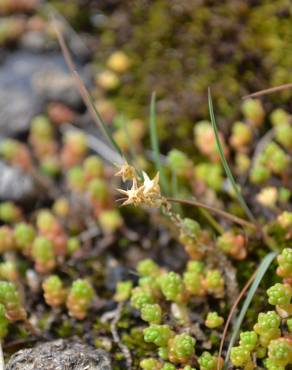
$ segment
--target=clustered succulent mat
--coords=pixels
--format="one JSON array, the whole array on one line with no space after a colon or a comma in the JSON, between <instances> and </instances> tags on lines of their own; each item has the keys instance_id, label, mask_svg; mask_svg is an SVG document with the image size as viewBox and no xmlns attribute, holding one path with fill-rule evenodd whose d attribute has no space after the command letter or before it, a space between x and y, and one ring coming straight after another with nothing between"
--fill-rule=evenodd
<instances>
[{"instance_id":1,"label":"clustered succulent mat","mask_svg":"<svg viewBox=\"0 0 292 370\"><path fill-rule=\"evenodd\" d=\"M252 56L237 54L235 60L223 64L230 41L227 36L239 26L236 41L247 48L262 32L268 32L263 48L269 51L266 68L280 59L272 50L281 49L275 32L270 34L262 17L269 13L275 24L288 39L287 25L291 9L286 1L264 2L254 5L252 1L226 1L219 5L212 2L172 2L168 8L162 0L147 6L139 0L125 17L126 6L120 2L101 2L99 9L89 0L88 7L96 17L80 16L81 5L76 1L68 3L52 1L53 9L35 1L5 0L0 6L1 19L0 40L5 58L18 51L18 58L27 63L27 53L50 60L46 72L33 66L31 80L23 79L34 99L38 98L38 109L30 109L30 115L24 115L19 101L25 101L25 93L15 102L15 111L0 117L0 129L5 126L0 143L0 158L3 174L0 180L0 335L5 361L9 369L67 366L71 369L103 369L185 370L256 369L280 370L292 368L292 119L287 101L291 95L288 89L264 98L247 98L238 103L240 93L250 90L249 62L256 58L254 47L250 48ZM187 28L187 33L196 32L195 44L203 51L196 63L203 64L210 52L200 45L205 38L204 27L214 25L209 41L223 45L220 74L222 83L232 86L233 109L228 106L231 96L224 96L222 86L217 81L208 93L207 85L214 80L211 72L188 86L196 98L192 103L199 111L189 112L179 85L172 88L174 81L181 83L192 64L186 59L182 75L178 64L163 66L173 59L167 56L179 40L169 38L173 28L191 26L193 20L202 30ZM56 9L69 18L73 25L100 34L100 56L104 63L91 61L82 69L82 57L76 68L65 43L88 59L82 41L72 33ZM283 65L265 84L285 82L286 60L280 58ZM172 79L154 76L169 67L176 77ZM23 123L14 130L2 124L8 118ZM147 52L140 51L140 42L148 37L152 43ZM69 70L58 60L59 41ZM218 29L226 12L232 16L220 33ZM261 87L266 74L261 70L254 87ZM177 50L183 54L188 45L186 40ZM43 15L54 9L53 22ZM242 88L236 78L243 67ZM133 40L123 49L116 49L129 38ZM133 17L130 30L122 22ZM82 81L91 81L95 79L88 91ZM142 25L153 30L153 34L143 32ZM150 104L145 115L145 107L154 88ZM208 60L217 63L215 52ZM114 33L120 21L121 34ZM0 87L4 84L0 65ZM105 19L111 19L110 25L105 27ZM144 64L138 59L146 53ZM240 37L240 29L249 29ZM184 19L187 11L191 21ZM156 72L152 71L154 57Z\"/></svg>"}]
</instances>

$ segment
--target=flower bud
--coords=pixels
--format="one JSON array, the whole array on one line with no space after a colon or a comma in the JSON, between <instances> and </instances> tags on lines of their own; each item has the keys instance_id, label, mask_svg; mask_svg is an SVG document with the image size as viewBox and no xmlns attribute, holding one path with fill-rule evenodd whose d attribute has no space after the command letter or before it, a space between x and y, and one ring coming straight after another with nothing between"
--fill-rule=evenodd
<instances>
[{"instance_id":1,"label":"flower bud","mask_svg":"<svg viewBox=\"0 0 292 370\"><path fill-rule=\"evenodd\" d=\"M85 181L89 182L91 180L95 178L99 178L104 176L104 167L103 162L98 156L94 155L88 157L84 160L83 165L84 175Z\"/></svg>"},{"instance_id":2,"label":"flower bud","mask_svg":"<svg viewBox=\"0 0 292 370\"><path fill-rule=\"evenodd\" d=\"M177 335L169 341L169 360L174 363L187 363L194 354L195 350L195 346L196 340L189 335L185 333L184 333Z\"/></svg>"},{"instance_id":3,"label":"flower bud","mask_svg":"<svg viewBox=\"0 0 292 370\"><path fill-rule=\"evenodd\" d=\"M85 183L84 172L81 166L74 166L67 171L66 176L67 186L68 184L69 189L78 192L82 192L85 188Z\"/></svg>"},{"instance_id":4,"label":"flower bud","mask_svg":"<svg viewBox=\"0 0 292 370\"><path fill-rule=\"evenodd\" d=\"M217 312L209 312L206 319L205 324L208 328L212 329L216 328L220 326L224 323L224 319L223 318L219 316Z\"/></svg>"},{"instance_id":5,"label":"flower bud","mask_svg":"<svg viewBox=\"0 0 292 370\"><path fill-rule=\"evenodd\" d=\"M26 312L21 303L20 296L15 284L11 282L1 281L0 282L0 302L5 308L6 314L6 318L11 321L25 320L27 316Z\"/></svg>"},{"instance_id":6,"label":"flower bud","mask_svg":"<svg viewBox=\"0 0 292 370\"><path fill-rule=\"evenodd\" d=\"M250 144L250 143L252 139L252 132L249 126L244 123L240 122L235 122L233 126L232 127L232 134L230 140L231 145L237 150L240 150Z\"/></svg>"},{"instance_id":7,"label":"flower bud","mask_svg":"<svg viewBox=\"0 0 292 370\"><path fill-rule=\"evenodd\" d=\"M0 220L7 223L12 223L20 220L21 218L21 209L18 207L13 203L9 201L4 202L0 203Z\"/></svg>"},{"instance_id":8,"label":"flower bud","mask_svg":"<svg viewBox=\"0 0 292 370\"><path fill-rule=\"evenodd\" d=\"M9 322L7 318L6 317L6 312L5 308L3 304L0 304L0 337L1 339L5 337L8 333L8 326Z\"/></svg>"},{"instance_id":9,"label":"flower bud","mask_svg":"<svg viewBox=\"0 0 292 370\"><path fill-rule=\"evenodd\" d=\"M290 149L292 148L292 128L291 124L288 123L286 124L277 125L274 130L275 130L275 137L278 142L285 148Z\"/></svg>"},{"instance_id":10,"label":"flower bud","mask_svg":"<svg viewBox=\"0 0 292 370\"><path fill-rule=\"evenodd\" d=\"M18 280L19 276L16 264L14 262L10 261L6 261L1 263L0 264L0 278L3 279L13 282L15 282Z\"/></svg>"},{"instance_id":11,"label":"flower bud","mask_svg":"<svg viewBox=\"0 0 292 370\"><path fill-rule=\"evenodd\" d=\"M112 54L111 54L107 61L107 67L114 71L115 72L119 73L123 73L127 71L130 66L130 60L128 56L122 51L116 51Z\"/></svg>"},{"instance_id":12,"label":"flower bud","mask_svg":"<svg viewBox=\"0 0 292 370\"><path fill-rule=\"evenodd\" d=\"M238 235L235 234L231 231L227 232L225 232L220 236L218 237L217 241L217 245L224 253L228 254L234 258L234 259L241 260L245 258L247 254L245 243L245 239L242 235L238 234Z\"/></svg>"},{"instance_id":13,"label":"flower bud","mask_svg":"<svg viewBox=\"0 0 292 370\"><path fill-rule=\"evenodd\" d=\"M158 279L161 291L167 300L177 302L182 302L184 298L184 292L185 294L183 282L180 276L176 273L172 271L171 272L161 275Z\"/></svg>"},{"instance_id":14,"label":"flower bud","mask_svg":"<svg viewBox=\"0 0 292 370\"><path fill-rule=\"evenodd\" d=\"M207 271L206 275L203 282L205 288L208 292L208 293L213 295L217 298L222 298L224 295L224 280L220 271L215 269Z\"/></svg>"},{"instance_id":15,"label":"flower bud","mask_svg":"<svg viewBox=\"0 0 292 370\"><path fill-rule=\"evenodd\" d=\"M99 73L96 77L96 84L103 89L107 91L111 91L116 89L118 88L120 84L120 80L116 73L113 72L109 70L105 70L105 71Z\"/></svg>"},{"instance_id":16,"label":"flower bud","mask_svg":"<svg viewBox=\"0 0 292 370\"><path fill-rule=\"evenodd\" d=\"M167 160L172 171L176 174L181 177L186 177L190 176L192 171L193 165L191 161L186 155L185 153L181 151L176 149L172 149L168 154L167 156Z\"/></svg>"},{"instance_id":17,"label":"flower bud","mask_svg":"<svg viewBox=\"0 0 292 370\"><path fill-rule=\"evenodd\" d=\"M114 298L117 302L123 302L129 299L130 297L133 285L134 284L130 281L122 281L124 282L119 282L117 283L116 292Z\"/></svg>"},{"instance_id":18,"label":"flower bud","mask_svg":"<svg viewBox=\"0 0 292 370\"><path fill-rule=\"evenodd\" d=\"M81 244L79 239L75 237L72 237L68 239L67 244L67 250L70 256L74 255L74 253L81 249Z\"/></svg>"},{"instance_id":19,"label":"flower bud","mask_svg":"<svg viewBox=\"0 0 292 370\"><path fill-rule=\"evenodd\" d=\"M70 209L70 204L68 199L64 197L59 197L61 198L56 199L54 203L52 208L55 214L60 217L65 218L69 215Z\"/></svg>"},{"instance_id":20,"label":"flower bud","mask_svg":"<svg viewBox=\"0 0 292 370\"><path fill-rule=\"evenodd\" d=\"M205 155L209 158L214 162L220 162L220 156L218 151L214 132L211 123L207 121L201 121L196 124L194 130L195 140L195 144L198 148L201 153ZM228 154L228 150L225 144L223 135L219 133L220 142L221 142L226 157Z\"/></svg>"},{"instance_id":21,"label":"flower bud","mask_svg":"<svg viewBox=\"0 0 292 370\"><path fill-rule=\"evenodd\" d=\"M70 290L69 293L66 304L69 311L69 315L79 320L85 319L86 315L94 296L94 291L89 282L83 279L79 279L74 281Z\"/></svg>"},{"instance_id":22,"label":"flower bud","mask_svg":"<svg viewBox=\"0 0 292 370\"><path fill-rule=\"evenodd\" d=\"M290 117L288 113L284 110L279 108L280 109L276 109L273 111L272 112L270 116L273 127L274 126L289 124L290 120Z\"/></svg>"},{"instance_id":23,"label":"flower bud","mask_svg":"<svg viewBox=\"0 0 292 370\"><path fill-rule=\"evenodd\" d=\"M16 245L21 251L25 256L29 256L31 252L32 245L36 234L35 229L29 224L22 222L24 223L20 223L16 224L14 231L14 237Z\"/></svg>"},{"instance_id":24,"label":"flower bud","mask_svg":"<svg viewBox=\"0 0 292 370\"><path fill-rule=\"evenodd\" d=\"M65 123L70 123L74 120L75 116L75 114L73 110L67 106L62 103L58 102L51 102L53 103L49 103L47 108L49 119L50 117L51 121L57 125L61 125Z\"/></svg>"},{"instance_id":25,"label":"flower bud","mask_svg":"<svg viewBox=\"0 0 292 370\"><path fill-rule=\"evenodd\" d=\"M44 292L44 297L46 302L49 306L56 307L60 306L65 302L66 298L66 291L63 286L63 284L60 278L56 275L52 275L45 279L45 280L42 285Z\"/></svg>"},{"instance_id":26,"label":"flower bud","mask_svg":"<svg viewBox=\"0 0 292 370\"><path fill-rule=\"evenodd\" d=\"M13 236L13 232L11 228L5 225L4 226L0 226L0 253L1 253L12 250L15 246L15 241Z\"/></svg>"},{"instance_id":27,"label":"flower bud","mask_svg":"<svg viewBox=\"0 0 292 370\"><path fill-rule=\"evenodd\" d=\"M35 238L35 239L32 246L32 256L35 262L35 267L37 271L41 273L45 273L49 272L53 269L54 269L56 264L54 250L53 245L51 241L45 237L41 236L39 236Z\"/></svg>"},{"instance_id":28,"label":"flower bud","mask_svg":"<svg viewBox=\"0 0 292 370\"><path fill-rule=\"evenodd\" d=\"M100 225L102 230L105 234L109 234L113 233L122 227L123 223L123 219L118 209L113 209L109 210L105 210L100 213L98 219L98 221Z\"/></svg>"},{"instance_id":29,"label":"flower bud","mask_svg":"<svg viewBox=\"0 0 292 370\"><path fill-rule=\"evenodd\" d=\"M245 99L242 105L242 111L245 117L248 121L249 123L255 127L259 127L263 124L264 120L265 114L263 107L260 100L254 99Z\"/></svg>"},{"instance_id":30,"label":"flower bud","mask_svg":"<svg viewBox=\"0 0 292 370\"><path fill-rule=\"evenodd\" d=\"M260 165L255 165L252 169L250 174L250 178L251 182L255 184L259 184L263 183L269 179L271 175L271 173L270 169L264 166Z\"/></svg>"},{"instance_id":31,"label":"flower bud","mask_svg":"<svg viewBox=\"0 0 292 370\"><path fill-rule=\"evenodd\" d=\"M260 192L257 194L256 198L259 203L263 206L267 207L268 208L273 208L277 205L276 204L278 197L278 192L276 187L264 187L266 188L262 188Z\"/></svg>"}]
</instances>

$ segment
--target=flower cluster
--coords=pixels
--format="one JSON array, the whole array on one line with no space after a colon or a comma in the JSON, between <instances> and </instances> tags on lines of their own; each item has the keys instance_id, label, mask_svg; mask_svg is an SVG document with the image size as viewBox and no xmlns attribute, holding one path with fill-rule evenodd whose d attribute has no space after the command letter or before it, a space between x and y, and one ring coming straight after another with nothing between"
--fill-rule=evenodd
<instances>
[{"instance_id":1,"label":"flower cluster","mask_svg":"<svg viewBox=\"0 0 292 370\"><path fill-rule=\"evenodd\" d=\"M5 281L0 281L0 303L2 308L4 306L5 317L10 321L26 320L27 314L25 310L21 301L20 295L16 286L14 283ZM3 314L3 308L1 310Z\"/></svg>"},{"instance_id":2,"label":"flower cluster","mask_svg":"<svg viewBox=\"0 0 292 370\"><path fill-rule=\"evenodd\" d=\"M265 227L265 231L270 238L277 241L276 242L277 246L282 250L284 248L291 246L292 234L292 212L286 211L284 211L278 215L278 217L268 223Z\"/></svg>"},{"instance_id":3,"label":"flower cluster","mask_svg":"<svg viewBox=\"0 0 292 370\"><path fill-rule=\"evenodd\" d=\"M12 164L26 171L30 170L32 167L32 160L31 155L29 151L25 145L13 139L6 139L1 142L0 147L0 153L3 157L4 159L8 161Z\"/></svg>"},{"instance_id":4,"label":"flower cluster","mask_svg":"<svg viewBox=\"0 0 292 370\"><path fill-rule=\"evenodd\" d=\"M137 176L134 168L127 163L125 163L119 170L116 175L122 177L123 181L128 180L132 180L132 185L129 190L117 189L120 193L126 196L126 198L123 203L123 205L127 205L132 204L136 206L146 206L153 207L157 208L161 206L166 202L160 191L159 180L159 173L151 180L147 174L143 171L143 181Z\"/></svg>"},{"instance_id":5,"label":"flower cluster","mask_svg":"<svg viewBox=\"0 0 292 370\"><path fill-rule=\"evenodd\" d=\"M246 242L244 236L240 234L236 234L232 231L229 231L222 234L222 235L217 238L217 246L225 253L237 260L241 260L246 258L247 253L246 246Z\"/></svg>"},{"instance_id":6,"label":"flower cluster","mask_svg":"<svg viewBox=\"0 0 292 370\"><path fill-rule=\"evenodd\" d=\"M220 162L220 157L219 153L217 149L214 131L210 122L206 121L201 121L196 123L194 130L195 144L201 153L208 157L211 161L216 162ZM228 154L228 150L226 144L225 144L223 135L221 133L219 134L224 150L226 156Z\"/></svg>"},{"instance_id":7,"label":"flower cluster","mask_svg":"<svg viewBox=\"0 0 292 370\"><path fill-rule=\"evenodd\" d=\"M272 175L272 174L276 175L280 175L284 174L287 170L290 162L289 157L281 147L275 142L271 141L266 145L264 150L260 153L256 160L254 167L252 169L250 176L252 182L256 184L266 182Z\"/></svg>"}]
</instances>

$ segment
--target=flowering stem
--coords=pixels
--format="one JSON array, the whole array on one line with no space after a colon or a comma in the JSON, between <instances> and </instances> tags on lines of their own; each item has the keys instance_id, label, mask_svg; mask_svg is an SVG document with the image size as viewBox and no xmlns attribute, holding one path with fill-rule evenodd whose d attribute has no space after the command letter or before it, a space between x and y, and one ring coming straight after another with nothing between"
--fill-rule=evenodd
<instances>
[{"instance_id":1,"label":"flowering stem","mask_svg":"<svg viewBox=\"0 0 292 370\"><path fill-rule=\"evenodd\" d=\"M266 95L277 92L287 89L291 89L292 87L292 83L289 83L285 84L270 88L258 91L248 95L243 96L243 100L244 99L259 97L265 95Z\"/></svg>"},{"instance_id":2,"label":"flowering stem","mask_svg":"<svg viewBox=\"0 0 292 370\"><path fill-rule=\"evenodd\" d=\"M258 227L252 223L243 219L228 213L224 211L219 209L194 200L186 200L174 198L167 198L168 201L182 204L195 206L201 208L208 210L232 221L243 226L245 226L249 227L253 229L258 229Z\"/></svg>"}]
</instances>

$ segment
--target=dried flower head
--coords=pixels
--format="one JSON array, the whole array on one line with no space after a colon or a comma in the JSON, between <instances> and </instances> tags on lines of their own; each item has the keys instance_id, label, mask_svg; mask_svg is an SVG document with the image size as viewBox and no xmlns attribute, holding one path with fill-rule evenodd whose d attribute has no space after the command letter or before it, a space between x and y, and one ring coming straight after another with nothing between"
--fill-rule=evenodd
<instances>
[{"instance_id":1,"label":"dried flower head","mask_svg":"<svg viewBox=\"0 0 292 370\"><path fill-rule=\"evenodd\" d=\"M152 180L151 180L147 174L143 171L143 180L144 178L143 187L143 192L144 200L145 204L150 206L157 207L161 206L163 199L163 198L161 194L159 183L159 171L155 176Z\"/></svg>"},{"instance_id":2,"label":"dried flower head","mask_svg":"<svg viewBox=\"0 0 292 370\"><path fill-rule=\"evenodd\" d=\"M118 172L114 175L116 176L120 176L121 177L123 182L127 181L128 180L132 180L135 178L136 178L135 172L135 168L127 163L126 161L120 168Z\"/></svg>"},{"instance_id":3,"label":"dried flower head","mask_svg":"<svg viewBox=\"0 0 292 370\"><path fill-rule=\"evenodd\" d=\"M124 201L123 205L127 205L132 204L137 206L140 205L146 205L152 207L159 207L163 204L164 200L163 196L161 195L159 183L159 173L157 173L155 177L151 180L147 174L143 171L143 183L139 184L139 180L134 176L132 186L129 190L118 189L119 192L126 195L127 199Z\"/></svg>"},{"instance_id":4,"label":"dried flower head","mask_svg":"<svg viewBox=\"0 0 292 370\"><path fill-rule=\"evenodd\" d=\"M127 205L132 204L136 206L141 205L143 202L143 186L138 187L137 181L134 177L133 181L132 186L129 190L117 189L120 193L124 194L127 198L126 199L123 203L123 205Z\"/></svg>"}]
</instances>

